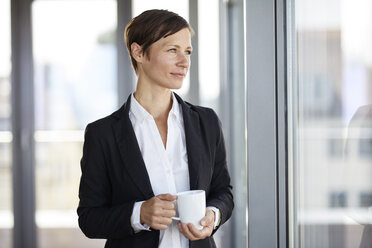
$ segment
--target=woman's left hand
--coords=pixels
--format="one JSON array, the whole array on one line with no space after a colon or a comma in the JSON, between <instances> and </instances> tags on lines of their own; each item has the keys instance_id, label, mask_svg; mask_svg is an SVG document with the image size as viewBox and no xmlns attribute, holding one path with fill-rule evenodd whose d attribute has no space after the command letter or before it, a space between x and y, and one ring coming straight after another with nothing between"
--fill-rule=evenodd
<instances>
[{"instance_id":1,"label":"woman's left hand","mask_svg":"<svg viewBox=\"0 0 372 248\"><path fill-rule=\"evenodd\" d=\"M213 211L207 208L206 211L206 215L200 222L200 223L203 227L203 229L202 230L198 230L192 223L184 224L186 223L178 223L178 227L180 231L184 236L190 240L197 240L204 239L207 237L211 236L212 233L214 228L215 215Z\"/></svg>"}]
</instances>

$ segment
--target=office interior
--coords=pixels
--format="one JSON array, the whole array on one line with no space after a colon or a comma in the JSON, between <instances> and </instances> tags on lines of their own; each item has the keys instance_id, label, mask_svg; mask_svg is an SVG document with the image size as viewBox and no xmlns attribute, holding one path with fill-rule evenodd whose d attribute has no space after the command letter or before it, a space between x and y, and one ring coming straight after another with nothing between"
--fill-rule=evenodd
<instances>
[{"instance_id":1,"label":"office interior","mask_svg":"<svg viewBox=\"0 0 372 248\"><path fill-rule=\"evenodd\" d=\"M364 0L139 0L0 0L0 248L27 248L104 247L104 240L87 239L78 227L76 211L84 130L88 123L105 116L119 108L134 90L136 77L132 69L123 38L124 27L131 18L148 9L167 9L177 13L189 21L195 31L190 70L182 88L176 92L189 102L213 108L221 118L228 154L228 166L232 178L235 206L232 218L214 234L217 247L284 248L341 248L372 247L372 1Z\"/></svg>"}]
</instances>

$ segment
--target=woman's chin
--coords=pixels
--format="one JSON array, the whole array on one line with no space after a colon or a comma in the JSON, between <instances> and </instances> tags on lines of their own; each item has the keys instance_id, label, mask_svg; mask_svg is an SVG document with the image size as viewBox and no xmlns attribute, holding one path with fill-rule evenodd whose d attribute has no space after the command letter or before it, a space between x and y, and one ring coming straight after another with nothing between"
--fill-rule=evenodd
<instances>
[{"instance_id":1,"label":"woman's chin","mask_svg":"<svg viewBox=\"0 0 372 248\"><path fill-rule=\"evenodd\" d=\"M182 82L181 84L177 84L172 86L171 89L173 90L177 90L181 89L182 85Z\"/></svg>"}]
</instances>

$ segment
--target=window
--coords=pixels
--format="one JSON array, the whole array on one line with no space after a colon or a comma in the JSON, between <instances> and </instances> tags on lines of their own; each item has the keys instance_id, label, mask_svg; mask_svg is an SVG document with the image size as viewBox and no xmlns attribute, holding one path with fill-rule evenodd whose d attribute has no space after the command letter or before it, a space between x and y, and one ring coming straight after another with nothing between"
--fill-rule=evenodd
<instances>
[{"instance_id":1,"label":"window","mask_svg":"<svg viewBox=\"0 0 372 248\"><path fill-rule=\"evenodd\" d=\"M199 72L200 104L203 106L207 106L213 108L218 113L220 113L219 104L218 100L221 96L220 91L220 53L221 49L220 45L220 24L219 5L219 1L198 1L198 16L199 26L198 24L199 31L197 36L199 44Z\"/></svg>"},{"instance_id":2,"label":"window","mask_svg":"<svg viewBox=\"0 0 372 248\"><path fill-rule=\"evenodd\" d=\"M361 193L360 194L360 206L363 207L369 208L372 207L372 192L363 192Z\"/></svg>"},{"instance_id":3,"label":"window","mask_svg":"<svg viewBox=\"0 0 372 248\"><path fill-rule=\"evenodd\" d=\"M332 208L346 207L347 203L347 197L346 192L331 192L329 195L329 207Z\"/></svg>"},{"instance_id":4,"label":"window","mask_svg":"<svg viewBox=\"0 0 372 248\"><path fill-rule=\"evenodd\" d=\"M129 18L127 6L132 5L133 16L147 9L152 8L169 9L178 13L193 24L199 30L192 40L199 46L190 72L195 68L192 88L187 77L183 88L177 92L190 102L214 108L221 118L228 154L228 162L234 188L235 206L234 214L230 221L223 226L214 237L219 247L244 247L247 240L247 173L245 109L245 43L245 1L207 1L137 0L133 1L99 0L79 0L75 1L57 0L11 1L5 0L0 2L0 219L0 247L12 247L12 232L15 238L32 246L36 238L38 247L103 247L104 240L88 240L78 228L76 209L78 202L78 188L84 129L89 122L99 119L117 109L122 94L127 92L130 87L122 87L116 82L129 75L116 67L123 62L119 51L126 47L116 44L117 18L121 26L123 20ZM21 80L10 81L11 63L10 6L12 1L13 17L15 30L19 31L15 36L15 68ZM12 191L12 156L17 160L18 151L25 149L26 159L21 162L14 161L15 169L22 168L20 173L13 173L15 183L25 193L29 189L32 194L18 194ZM11 122L12 107L11 98L12 89L15 93L14 102L16 116L28 121ZM14 216L27 225L13 223L12 192L15 196ZM36 218L37 238L34 234L34 213ZM36 211L28 205L36 200ZM34 79L27 76L33 68ZM31 149L25 145L24 139L31 144ZM36 199L32 186L35 181ZM12 125L16 127L13 136L11 129ZM22 128L18 129L18 123L23 123ZM118 11L126 14L117 16ZM22 232L25 225L28 232ZM20 86L11 88L13 83ZM32 21L28 21L31 13Z\"/></svg>"},{"instance_id":5,"label":"window","mask_svg":"<svg viewBox=\"0 0 372 248\"><path fill-rule=\"evenodd\" d=\"M38 230L39 247L104 247L104 240L91 240L85 237L78 227L76 210L78 203L78 191L81 172L80 167L84 130L88 123L105 116L117 109L117 57L116 42L117 8L116 1L112 0L78 1L41 1L34 1L32 5L35 101L35 148L36 166L35 171L36 181L36 222Z\"/></svg>"},{"instance_id":6,"label":"window","mask_svg":"<svg viewBox=\"0 0 372 248\"><path fill-rule=\"evenodd\" d=\"M338 158L342 159L343 155L347 152L344 147L344 143L343 139L334 139L330 138L328 142L328 148L329 156L334 158Z\"/></svg>"},{"instance_id":7,"label":"window","mask_svg":"<svg viewBox=\"0 0 372 248\"><path fill-rule=\"evenodd\" d=\"M290 170L293 186L289 193L292 204L290 228L290 247L308 248L313 247L359 247L363 225L371 223L367 208L372 205L371 185L372 161L371 151L372 80L372 3L368 1L335 1L291 0L288 4L288 42L289 107L289 138Z\"/></svg>"},{"instance_id":8,"label":"window","mask_svg":"<svg viewBox=\"0 0 372 248\"><path fill-rule=\"evenodd\" d=\"M10 0L0 1L0 55L1 53L0 60L0 221L0 233L1 247L10 248L12 244L13 215L12 206L12 178L11 169L12 157L11 148L12 144L11 123L11 83L10 79L11 69L11 55L10 10Z\"/></svg>"},{"instance_id":9,"label":"window","mask_svg":"<svg viewBox=\"0 0 372 248\"><path fill-rule=\"evenodd\" d=\"M372 158L372 139L360 139L359 144L359 150L360 156L365 158L370 159Z\"/></svg>"}]
</instances>

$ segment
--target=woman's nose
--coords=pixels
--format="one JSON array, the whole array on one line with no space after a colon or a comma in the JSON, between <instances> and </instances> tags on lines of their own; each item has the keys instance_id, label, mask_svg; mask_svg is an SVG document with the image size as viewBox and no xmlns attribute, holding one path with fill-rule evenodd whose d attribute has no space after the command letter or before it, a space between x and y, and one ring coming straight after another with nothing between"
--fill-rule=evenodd
<instances>
[{"instance_id":1,"label":"woman's nose","mask_svg":"<svg viewBox=\"0 0 372 248\"><path fill-rule=\"evenodd\" d=\"M185 68L188 68L190 63L190 57L189 55L181 54L180 52L179 56L179 60L177 65Z\"/></svg>"}]
</instances>

